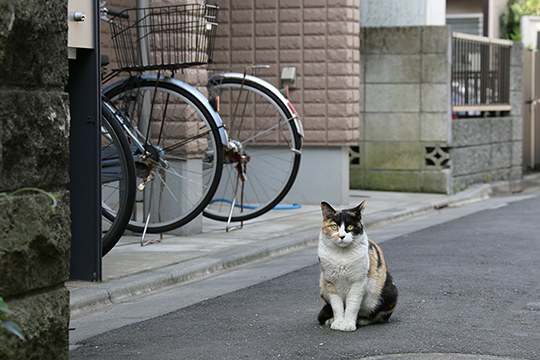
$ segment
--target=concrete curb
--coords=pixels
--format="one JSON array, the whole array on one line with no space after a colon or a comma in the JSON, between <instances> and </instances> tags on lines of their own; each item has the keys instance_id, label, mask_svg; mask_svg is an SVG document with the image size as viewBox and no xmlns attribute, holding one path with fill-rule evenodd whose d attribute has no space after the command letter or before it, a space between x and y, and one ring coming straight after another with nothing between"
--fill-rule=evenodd
<instances>
[{"instance_id":1,"label":"concrete curb","mask_svg":"<svg viewBox=\"0 0 540 360\"><path fill-rule=\"evenodd\" d=\"M152 270L138 273L124 277L72 290L70 296L70 308L72 316L88 313L105 306L117 303L125 299L139 296L172 286L192 281L201 278L254 261L284 254L310 246L316 246L319 230L318 226L300 231L285 238L281 235L256 243L210 255L203 258L198 258ZM466 190L457 194L449 196L441 200L420 202L413 204L405 209L398 209L392 212L384 211L371 213L366 221L366 226L375 227L417 216L450 206L457 206L489 198L492 191L489 184L472 185Z\"/></svg>"},{"instance_id":2,"label":"concrete curb","mask_svg":"<svg viewBox=\"0 0 540 360\"><path fill-rule=\"evenodd\" d=\"M479 184L469 187L468 189L454 195L450 195L442 200L431 200L409 205L408 209L399 210L389 215L388 212L382 212L370 214L366 222L366 225L375 226L381 226L390 223L403 220L421 215L435 210L439 210L448 207L455 207L482 200L488 199L492 193L491 186L488 184Z\"/></svg>"},{"instance_id":3,"label":"concrete curb","mask_svg":"<svg viewBox=\"0 0 540 360\"><path fill-rule=\"evenodd\" d=\"M231 249L216 255L205 257L203 261L199 258L149 271L143 272L78 289L72 290L70 298L70 305L71 315L74 316L91 311L104 306L116 303L128 298L144 295L167 287L184 283L198 279L257 260L284 254L316 244L316 240L318 236L318 229L313 228L302 232L293 237L284 240L281 236L240 248Z\"/></svg>"}]
</instances>

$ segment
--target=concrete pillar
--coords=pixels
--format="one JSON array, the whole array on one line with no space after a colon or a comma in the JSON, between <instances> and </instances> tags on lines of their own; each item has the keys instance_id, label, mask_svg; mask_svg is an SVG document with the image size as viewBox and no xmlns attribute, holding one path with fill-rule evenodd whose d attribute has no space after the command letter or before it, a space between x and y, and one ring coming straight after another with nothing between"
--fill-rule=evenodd
<instances>
[{"instance_id":1,"label":"concrete pillar","mask_svg":"<svg viewBox=\"0 0 540 360\"><path fill-rule=\"evenodd\" d=\"M360 2L361 16L360 22L362 27L397 26L416 26L445 25L446 21L446 0L403 0L399 1L391 0L363 0Z\"/></svg>"}]
</instances>

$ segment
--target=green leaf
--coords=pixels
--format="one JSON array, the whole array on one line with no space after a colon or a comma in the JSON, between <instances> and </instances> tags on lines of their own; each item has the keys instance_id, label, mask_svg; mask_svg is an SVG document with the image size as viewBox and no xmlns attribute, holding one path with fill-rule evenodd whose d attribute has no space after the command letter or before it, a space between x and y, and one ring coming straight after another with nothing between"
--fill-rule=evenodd
<instances>
[{"instance_id":1,"label":"green leaf","mask_svg":"<svg viewBox=\"0 0 540 360\"><path fill-rule=\"evenodd\" d=\"M4 327L8 332L13 334L20 338L21 340L25 341L25 338L20 328L17 324L12 321L8 320L3 320L1 324L2 324L3 329Z\"/></svg>"},{"instance_id":2,"label":"green leaf","mask_svg":"<svg viewBox=\"0 0 540 360\"><path fill-rule=\"evenodd\" d=\"M11 313L11 312L8 305L7 304L3 299L4 298L0 297L0 319L4 318L3 317L3 314L7 314Z\"/></svg>"}]
</instances>

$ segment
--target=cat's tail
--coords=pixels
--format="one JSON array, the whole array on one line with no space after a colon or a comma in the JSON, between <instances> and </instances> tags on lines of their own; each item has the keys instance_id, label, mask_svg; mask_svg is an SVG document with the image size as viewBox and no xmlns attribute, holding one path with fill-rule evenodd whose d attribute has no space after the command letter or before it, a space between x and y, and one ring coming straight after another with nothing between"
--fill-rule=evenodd
<instances>
[{"instance_id":1,"label":"cat's tail","mask_svg":"<svg viewBox=\"0 0 540 360\"><path fill-rule=\"evenodd\" d=\"M320 325L325 325L327 320L333 318L333 311L331 305L328 303L326 303L320 311L317 318Z\"/></svg>"}]
</instances>

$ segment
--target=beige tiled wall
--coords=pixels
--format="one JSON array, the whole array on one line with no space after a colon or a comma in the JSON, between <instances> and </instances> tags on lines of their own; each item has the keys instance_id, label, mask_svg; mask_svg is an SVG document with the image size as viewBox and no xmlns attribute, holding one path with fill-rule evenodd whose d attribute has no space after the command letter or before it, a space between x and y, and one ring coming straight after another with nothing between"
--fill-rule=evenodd
<instances>
[{"instance_id":1,"label":"beige tiled wall","mask_svg":"<svg viewBox=\"0 0 540 360\"><path fill-rule=\"evenodd\" d=\"M215 0L220 7L218 33L214 64L210 65L211 70L242 71L246 65L270 65L270 69L259 69L255 73L276 86L281 86L279 78L283 67L294 66L297 70L297 88L290 92L291 100L302 117L305 131L305 145L352 145L357 142L359 121L359 33L359 0ZM113 58L107 26L102 22L102 52ZM115 8L128 8L136 6L136 0L109 0L106 5ZM151 0L150 5L169 4L169 0ZM197 82L201 81L197 70Z\"/></svg>"},{"instance_id":2,"label":"beige tiled wall","mask_svg":"<svg viewBox=\"0 0 540 360\"><path fill-rule=\"evenodd\" d=\"M297 88L290 92L291 100L302 117L305 134L301 166L295 184L285 199L290 203L317 204L324 200L336 204L346 204L348 200L349 180L348 145L357 145L359 134L360 98L360 53L359 0L209 0L210 4L216 2L220 7L218 34L214 63L207 67L212 71L243 71L246 65L268 64L271 68L257 70L257 75L279 87L282 67L294 66L297 70ZM178 75L191 84L205 84L206 68L192 69ZM121 2L131 7L135 6L135 0L110 0L111 5ZM321 189L324 189L324 199L321 198ZM158 1L166 0L152 0L153 5Z\"/></svg>"},{"instance_id":3,"label":"beige tiled wall","mask_svg":"<svg viewBox=\"0 0 540 360\"><path fill-rule=\"evenodd\" d=\"M290 92L290 97L298 112L302 115L305 132L305 144L310 145L348 145L356 143L358 136L359 112L359 0L216 0L221 9L216 47L215 60L212 68L240 71L247 65L270 65L270 69L259 69L256 73L278 87L282 68L293 66L297 69L297 88Z\"/></svg>"}]
</instances>

